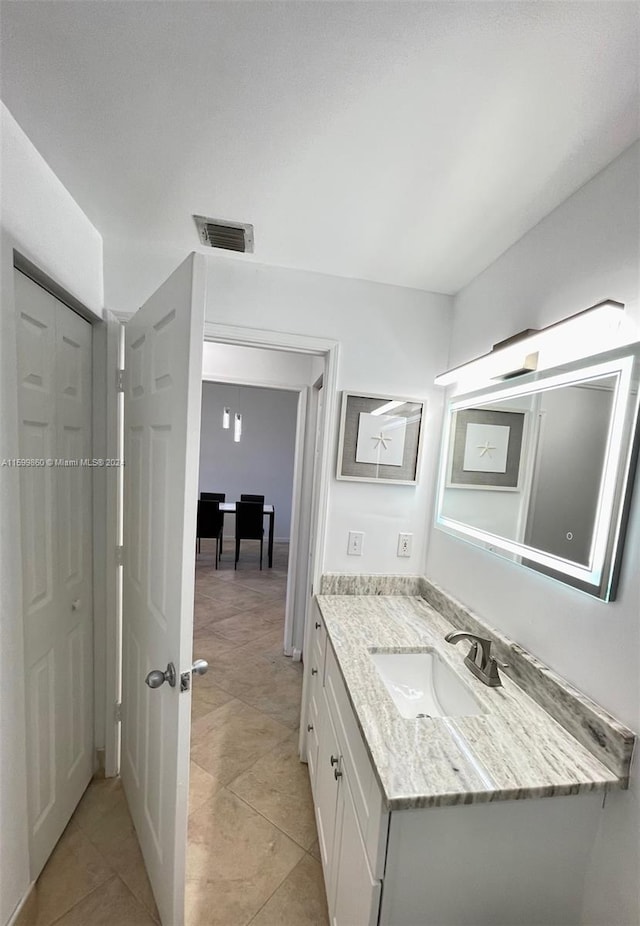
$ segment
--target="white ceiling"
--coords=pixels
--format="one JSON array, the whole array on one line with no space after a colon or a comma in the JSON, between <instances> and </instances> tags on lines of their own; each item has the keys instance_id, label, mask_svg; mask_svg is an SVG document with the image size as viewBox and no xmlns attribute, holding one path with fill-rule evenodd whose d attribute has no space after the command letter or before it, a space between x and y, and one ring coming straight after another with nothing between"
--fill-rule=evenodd
<instances>
[{"instance_id":1,"label":"white ceiling","mask_svg":"<svg viewBox=\"0 0 640 926\"><path fill-rule=\"evenodd\" d=\"M190 250L199 248L192 212L255 224L255 255L237 258L453 294L638 137L639 4L632 2L394 2L160 2L16 1L2 4L2 97L9 110L106 239L139 240Z\"/></svg>"}]
</instances>

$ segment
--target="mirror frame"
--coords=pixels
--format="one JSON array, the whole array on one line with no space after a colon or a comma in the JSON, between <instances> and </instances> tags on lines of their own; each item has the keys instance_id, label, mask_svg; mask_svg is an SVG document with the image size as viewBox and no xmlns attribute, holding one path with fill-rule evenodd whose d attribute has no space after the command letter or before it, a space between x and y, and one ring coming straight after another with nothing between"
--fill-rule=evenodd
<instances>
[{"instance_id":1,"label":"mirror frame","mask_svg":"<svg viewBox=\"0 0 640 926\"><path fill-rule=\"evenodd\" d=\"M435 527L460 539L505 557L510 561L536 571L606 601L614 600L617 588L640 439L638 421L640 405L640 341L620 348L540 372L528 374L469 393L451 396L446 404L436 499ZM585 566L444 516L442 512L450 462L451 431L456 411L529 395L607 375L615 375L617 379L611 415L604 467L589 565Z\"/></svg>"}]
</instances>

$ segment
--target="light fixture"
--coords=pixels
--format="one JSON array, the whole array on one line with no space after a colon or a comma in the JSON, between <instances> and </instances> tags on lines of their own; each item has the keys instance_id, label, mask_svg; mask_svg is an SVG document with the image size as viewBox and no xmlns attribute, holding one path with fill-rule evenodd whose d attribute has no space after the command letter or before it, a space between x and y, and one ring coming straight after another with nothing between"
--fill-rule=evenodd
<instances>
[{"instance_id":1,"label":"light fixture","mask_svg":"<svg viewBox=\"0 0 640 926\"><path fill-rule=\"evenodd\" d=\"M239 413L235 413L234 418L234 442L240 442L242 430L242 415Z\"/></svg>"},{"instance_id":2,"label":"light fixture","mask_svg":"<svg viewBox=\"0 0 640 926\"><path fill-rule=\"evenodd\" d=\"M223 412L223 421L222 425L223 429L230 429L230 411L229 407L224 407Z\"/></svg>"},{"instance_id":3,"label":"light fixture","mask_svg":"<svg viewBox=\"0 0 640 926\"><path fill-rule=\"evenodd\" d=\"M607 300L541 329L528 329L493 345L492 351L436 376L434 383L440 386L460 384L470 388L475 384L489 380L504 380L531 372L550 368L618 345L623 342L619 334L623 317L624 304L611 300Z\"/></svg>"}]
</instances>

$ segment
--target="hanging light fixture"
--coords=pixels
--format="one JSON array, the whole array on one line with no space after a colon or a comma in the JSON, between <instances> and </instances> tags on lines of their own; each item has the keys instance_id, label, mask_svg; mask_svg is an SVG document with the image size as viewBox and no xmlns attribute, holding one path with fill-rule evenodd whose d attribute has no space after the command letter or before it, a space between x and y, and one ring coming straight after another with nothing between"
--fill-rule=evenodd
<instances>
[{"instance_id":1,"label":"hanging light fixture","mask_svg":"<svg viewBox=\"0 0 640 926\"><path fill-rule=\"evenodd\" d=\"M622 325L624 304L611 300L607 300L542 329L528 329L493 345L492 349L487 353L438 375L434 381L435 385L443 386L457 384L470 387L480 381L509 379L527 373L549 368L617 345L622 342L619 333Z\"/></svg>"},{"instance_id":2,"label":"hanging light fixture","mask_svg":"<svg viewBox=\"0 0 640 926\"><path fill-rule=\"evenodd\" d=\"M242 430L242 415L239 413L235 413L234 418L234 442L240 442Z\"/></svg>"},{"instance_id":3,"label":"hanging light fixture","mask_svg":"<svg viewBox=\"0 0 640 926\"><path fill-rule=\"evenodd\" d=\"M224 407L223 412L223 420L222 425L223 429L230 429L230 407Z\"/></svg>"}]
</instances>

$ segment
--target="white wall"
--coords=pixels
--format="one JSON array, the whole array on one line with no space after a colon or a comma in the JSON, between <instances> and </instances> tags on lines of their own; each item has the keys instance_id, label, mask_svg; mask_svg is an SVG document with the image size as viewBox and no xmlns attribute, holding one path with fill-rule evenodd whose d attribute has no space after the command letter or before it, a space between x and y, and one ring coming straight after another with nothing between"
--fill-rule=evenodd
<instances>
[{"instance_id":1,"label":"white wall","mask_svg":"<svg viewBox=\"0 0 640 926\"><path fill-rule=\"evenodd\" d=\"M519 329L547 324L608 297L627 303L627 313L638 323L638 280L640 231L638 186L640 147L637 143L540 223L456 296L450 365L484 353L491 344ZM521 643L636 731L640 730L640 490L637 478L617 601L606 604L433 529L425 572L490 623ZM630 792L609 795L593 852L585 890L583 923L592 926L630 926L640 921L638 835L640 828L640 778L637 760Z\"/></svg>"},{"instance_id":2,"label":"white wall","mask_svg":"<svg viewBox=\"0 0 640 926\"><path fill-rule=\"evenodd\" d=\"M270 329L338 340L340 344L339 389L424 398L427 402L423 458L419 484L414 487L342 482L332 479L326 515L328 529L323 571L390 573L414 573L421 570L426 548L425 511L431 511L434 473L439 444L442 396L433 386L433 377L441 368L448 344L451 297L366 282L246 263L209 258L207 321ZM360 558L346 555L348 530L365 531L364 554ZM405 560L396 556L398 531L414 533L414 556ZM336 457L338 433L331 435L333 461ZM330 399L338 404L339 396Z\"/></svg>"},{"instance_id":3,"label":"white wall","mask_svg":"<svg viewBox=\"0 0 640 926\"><path fill-rule=\"evenodd\" d=\"M199 491L225 492L227 502L238 501L242 493L265 495L265 502L275 506L274 538L279 541L288 541L290 536L292 494L298 399L299 392L204 382L202 396ZM239 411L242 415L242 435L239 443L233 441L233 414ZM222 413L225 406L231 409L231 426L229 430L222 429ZM234 519L227 514L225 518L225 537L234 537ZM230 543L224 558L232 553Z\"/></svg>"},{"instance_id":4,"label":"white wall","mask_svg":"<svg viewBox=\"0 0 640 926\"><path fill-rule=\"evenodd\" d=\"M246 262L241 259L208 257L206 322L334 339L340 342L338 389L422 398L427 400L423 456L419 483L416 487L340 482L332 478L327 509L327 539L323 571L390 573L415 573L421 571L425 560L427 533L425 511L430 516L441 423L442 391L433 386L434 376L444 368L449 343L451 296ZM105 252L105 277L109 308L132 310L126 302L127 285L136 279L136 302L145 299L184 255L157 250L140 244L111 242ZM350 529L365 531L364 556L347 556L347 536ZM396 557L399 531L414 533L414 552L411 558ZM329 438L335 468L338 435L337 430ZM140 293L141 281L149 287L149 293ZM339 395L330 398L338 406Z\"/></svg>"},{"instance_id":5,"label":"white wall","mask_svg":"<svg viewBox=\"0 0 640 926\"><path fill-rule=\"evenodd\" d=\"M0 339L0 457L18 457L15 304L13 282L13 250L18 250L98 316L102 314L102 242L101 237L31 144L5 107L0 108L0 125L2 176L2 243L0 271L2 305ZM20 534L17 480L20 470L0 467L0 522L2 529L0 545L0 651L2 658L0 677L0 838L2 845L0 872L0 924L6 924L29 885L29 870L26 813L24 674L21 608L21 583Z\"/></svg>"},{"instance_id":6,"label":"white wall","mask_svg":"<svg viewBox=\"0 0 640 926\"><path fill-rule=\"evenodd\" d=\"M246 347L207 341L203 347L203 379L209 379L221 382L239 382L258 385L283 386L287 387L308 385L317 380L315 360L314 356L279 350Z\"/></svg>"}]
</instances>

